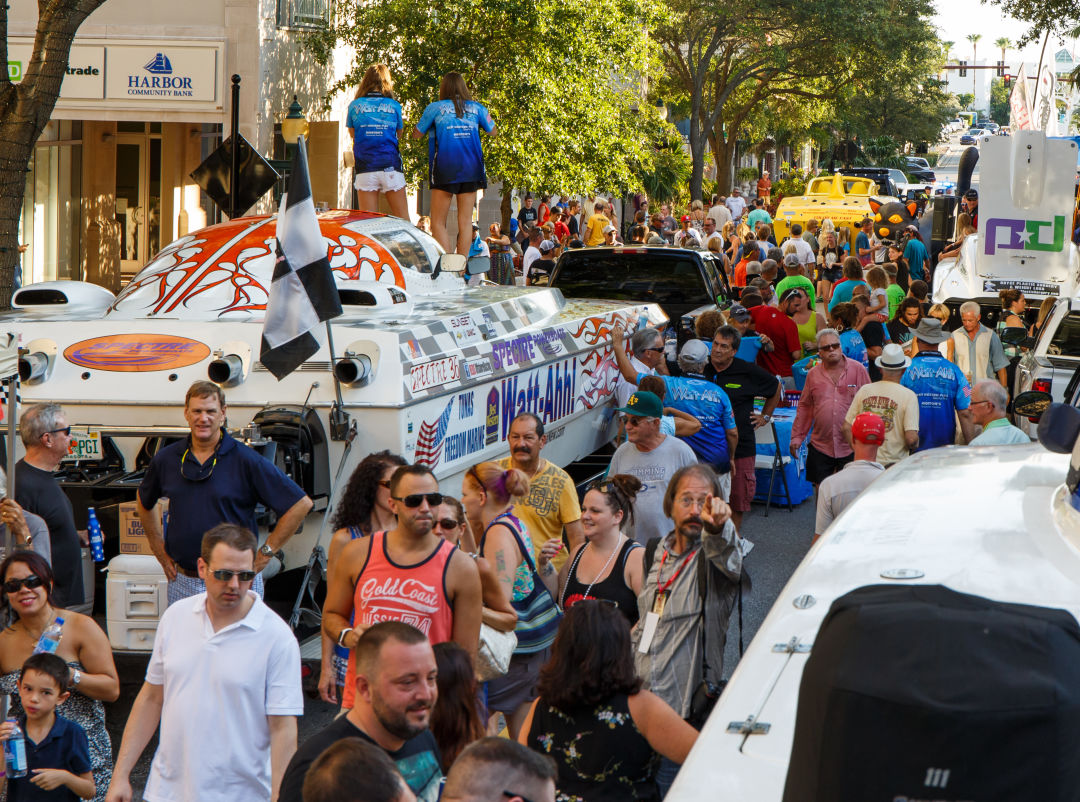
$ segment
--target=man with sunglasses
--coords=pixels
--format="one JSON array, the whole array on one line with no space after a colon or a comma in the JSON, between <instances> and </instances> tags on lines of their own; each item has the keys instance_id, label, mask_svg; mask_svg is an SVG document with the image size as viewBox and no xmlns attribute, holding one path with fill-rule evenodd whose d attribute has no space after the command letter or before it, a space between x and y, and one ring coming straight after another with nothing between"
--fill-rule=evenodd
<instances>
[{"instance_id":1,"label":"man with sunglasses","mask_svg":"<svg viewBox=\"0 0 1080 802\"><path fill-rule=\"evenodd\" d=\"M297 717L304 713L299 646L288 625L252 591L257 540L247 527L221 523L203 536L197 566L207 591L171 606L160 619L144 683L128 715L106 802L129 802L132 798L130 773L160 724L159 743L152 762L144 796L148 800L276 799L281 780L297 745Z\"/></svg>"},{"instance_id":2,"label":"man with sunglasses","mask_svg":"<svg viewBox=\"0 0 1080 802\"><path fill-rule=\"evenodd\" d=\"M61 406L53 404L40 404L29 407L22 412L19 423L20 434L26 453L15 465L15 500L25 511L42 517L48 528L51 552L51 562L55 579L53 591L56 606L65 607L84 604L80 536L75 525L72 504L52 475L69 451L71 429Z\"/></svg>"},{"instance_id":3,"label":"man with sunglasses","mask_svg":"<svg viewBox=\"0 0 1080 802\"><path fill-rule=\"evenodd\" d=\"M651 327L640 327L630 336L630 363L636 374L654 375L667 373L664 351L663 335L656 329ZM620 374L617 380L615 391L617 406L624 407L637 388L636 384L628 381Z\"/></svg>"},{"instance_id":4,"label":"man with sunglasses","mask_svg":"<svg viewBox=\"0 0 1080 802\"><path fill-rule=\"evenodd\" d=\"M202 592L204 586L196 566L202 534L222 522L246 526L258 537L258 525L255 512L259 503L275 512L278 521L255 556L255 569L258 575L274 555L299 528L313 503L299 486L270 461L230 436L225 427L227 412L224 394L217 384L200 380L190 386L185 398L184 417L190 428L190 435L159 450L152 459L137 495L137 510L151 548L168 578L168 604ZM160 519L152 510L163 496L170 502L167 538L163 537ZM257 575L252 589L261 596L263 591L263 577Z\"/></svg>"},{"instance_id":5,"label":"man with sunglasses","mask_svg":"<svg viewBox=\"0 0 1080 802\"><path fill-rule=\"evenodd\" d=\"M365 630L382 621L400 621L416 627L434 644L447 641L458 643L476 661L482 613L482 593L479 572L472 558L434 532L434 517L443 500L435 474L426 466L418 464L399 467L390 478L390 506L398 522L393 529L350 541L341 551L329 581L323 613L323 632L341 646L353 650ZM342 697L342 708L353 708L356 689L356 654L350 653Z\"/></svg>"}]
</instances>

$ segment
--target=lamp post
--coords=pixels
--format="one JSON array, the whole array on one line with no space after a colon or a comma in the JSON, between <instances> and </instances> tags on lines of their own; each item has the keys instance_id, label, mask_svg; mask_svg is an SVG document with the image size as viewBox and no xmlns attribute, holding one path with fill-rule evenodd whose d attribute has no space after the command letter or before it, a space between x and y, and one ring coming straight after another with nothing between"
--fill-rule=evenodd
<instances>
[{"instance_id":1,"label":"lamp post","mask_svg":"<svg viewBox=\"0 0 1080 802\"><path fill-rule=\"evenodd\" d=\"M307 138L309 130L309 126L305 116L303 107L299 103L295 93L293 99L281 124L281 132L285 143L286 157L289 161L293 157L297 141L300 137Z\"/></svg>"}]
</instances>

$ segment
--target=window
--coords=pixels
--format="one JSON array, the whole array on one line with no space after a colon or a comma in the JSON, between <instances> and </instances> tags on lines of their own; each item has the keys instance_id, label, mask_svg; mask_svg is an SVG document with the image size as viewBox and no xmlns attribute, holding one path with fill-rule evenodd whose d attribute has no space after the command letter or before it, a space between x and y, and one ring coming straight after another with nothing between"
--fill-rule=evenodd
<instances>
[{"instance_id":1,"label":"window","mask_svg":"<svg viewBox=\"0 0 1080 802\"><path fill-rule=\"evenodd\" d=\"M696 262L684 259L654 258L650 259L634 258L624 255L592 256L564 259L559 269L556 284L567 298L600 298L636 302L652 302L680 307L690 304L694 306L715 302L708 294L708 289Z\"/></svg>"},{"instance_id":2,"label":"window","mask_svg":"<svg viewBox=\"0 0 1080 802\"><path fill-rule=\"evenodd\" d=\"M394 229L386 231L371 231L365 233L375 239L389 251L401 266L412 268L422 273L433 273L433 267L422 244L407 229Z\"/></svg>"},{"instance_id":3,"label":"window","mask_svg":"<svg viewBox=\"0 0 1080 802\"><path fill-rule=\"evenodd\" d=\"M330 17L330 0L278 0L278 13L277 26L285 28L304 28L319 27L328 25Z\"/></svg>"},{"instance_id":4,"label":"window","mask_svg":"<svg viewBox=\"0 0 1080 802\"><path fill-rule=\"evenodd\" d=\"M1054 333L1051 341L1047 347L1048 356L1080 357L1080 313L1072 312L1064 317Z\"/></svg>"}]
</instances>

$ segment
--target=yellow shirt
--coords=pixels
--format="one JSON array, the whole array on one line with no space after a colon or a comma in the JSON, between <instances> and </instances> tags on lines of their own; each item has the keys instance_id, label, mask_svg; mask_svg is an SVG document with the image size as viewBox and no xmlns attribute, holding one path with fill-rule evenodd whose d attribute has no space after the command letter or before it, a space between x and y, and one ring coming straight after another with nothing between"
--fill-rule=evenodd
<instances>
[{"instance_id":1,"label":"yellow shirt","mask_svg":"<svg viewBox=\"0 0 1080 802\"><path fill-rule=\"evenodd\" d=\"M590 247L598 246L604 243L604 239L603 229L611 223L605 215L598 213L594 213L587 222L585 244Z\"/></svg>"},{"instance_id":2,"label":"yellow shirt","mask_svg":"<svg viewBox=\"0 0 1080 802\"><path fill-rule=\"evenodd\" d=\"M514 506L513 514L520 519L527 529L537 554L545 542L556 538L561 540L564 526L581 518L581 511L574 483L567 473L542 457L538 470L530 479L530 488L528 496ZM556 569L560 569L568 557L566 547L551 560ZM511 468L511 461L508 457L500 460L499 464L505 469Z\"/></svg>"}]
</instances>

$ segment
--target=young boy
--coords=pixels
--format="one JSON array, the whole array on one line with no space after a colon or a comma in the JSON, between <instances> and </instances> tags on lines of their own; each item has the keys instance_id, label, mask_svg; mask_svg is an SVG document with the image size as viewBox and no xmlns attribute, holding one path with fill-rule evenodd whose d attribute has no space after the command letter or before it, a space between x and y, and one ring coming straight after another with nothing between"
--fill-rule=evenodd
<instances>
[{"instance_id":1,"label":"young boy","mask_svg":"<svg viewBox=\"0 0 1080 802\"><path fill-rule=\"evenodd\" d=\"M82 727L56 714L55 707L68 698L69 669L62 659L53 654L41 653L30 656L21 669L18 689L21 702L26 714L20 725L24 733L28 772L25 777L6 779L7 802L22 802L26 800L52 800L68 802L95 797L95 785L91 771L88 740ZM6 740L12 731L12 723L0 722L0 740Z\"/></svg>"}]
</instances>

